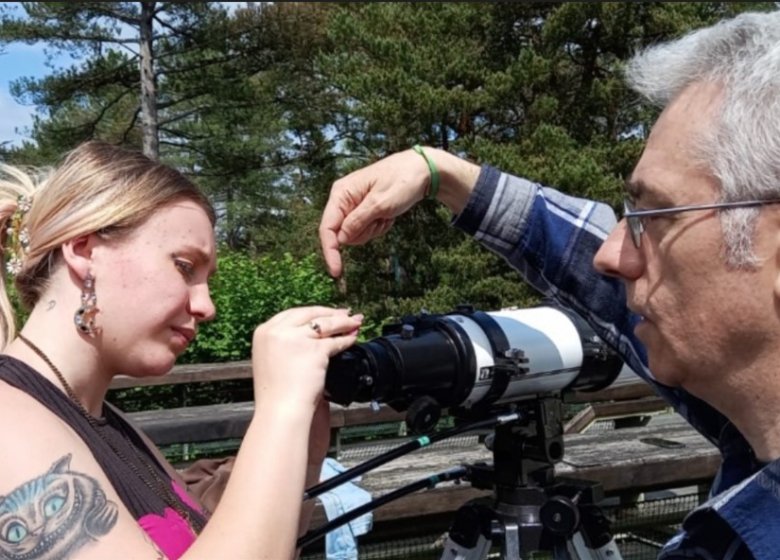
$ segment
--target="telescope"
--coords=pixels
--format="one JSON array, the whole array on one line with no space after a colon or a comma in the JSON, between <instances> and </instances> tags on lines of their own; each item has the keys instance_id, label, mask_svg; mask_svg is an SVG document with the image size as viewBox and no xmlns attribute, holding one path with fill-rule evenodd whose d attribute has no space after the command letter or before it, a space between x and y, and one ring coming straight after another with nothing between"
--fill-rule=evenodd
<instances>
[{"instance_id":1,"label":"telescope","mask_svg":"<svg viewBox=\"0 0 780 560\"><path fill-rule=\"evenodd\" d=\"M444 408L457 420L455 427L418 438L320 484L304 493L307 499L398 456L459 433L492 427L495 431L483 441L493 454L493 464L479 463L434 475L375 500L372 507L452 477L467 480L474 488L494 490L492 499L477 499L459 508L444 547L443 560L485 559L494 543L501 543L504 560L519 560L521 554L542 550L552 551L555 558L622 558L608 529L609 523L597 505L602 495L601 485L588 481L559 479L553 465L563 459L563 396L568 391L596 391L612 384L622 370L622 360L579 315L570 310L546 302L536 307L485 312L463 305L446 314L420 313L385 327L379 337L351 347L332 357L326 373L325 397L342 406L357 402L385 403L397 411L407 411L406 425L415 433L432 432ZM344 523L362 511L359 507L344 520L336 519L332 524ZM327 524L303 543L329 530Z\"/></svg>"},{"instance_id":2,"label":"telescope","mask_svg":"<svg viewBox=\"0 0 780 560\"><path fill-rule=\"evenodd\" d=\"M561 394L570 390L593 391L609 386L621 371L622 361L595 333L581 317L572 311L555 305L543 304L537 307L484 312L465 305L445 314L421 314L402 318L400 322L385 326L380 337L351 347L331 358L326 374L325 391L327 400L344 405L359 402L385 403L397 411L407 411L407 422L416 416L424 418L422 429L438 420L441 409L447 408L454 416L475 417L518 401Z\"/></svg>"}]
</instances>

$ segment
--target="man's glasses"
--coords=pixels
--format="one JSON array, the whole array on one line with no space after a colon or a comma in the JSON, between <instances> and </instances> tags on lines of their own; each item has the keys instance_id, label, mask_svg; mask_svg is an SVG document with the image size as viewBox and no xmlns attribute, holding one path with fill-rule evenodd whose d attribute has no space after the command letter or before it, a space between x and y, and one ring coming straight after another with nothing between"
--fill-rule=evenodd
<instances>
[{"instance_id":1,"label":"man's glasses","mask_svg":"<svg viewBox=\"0 0 780 560\"><path fill-rule=\"evenodd\" d=\"M684 212L698 210L721 209L751 207L755 207L780 203L780 199L756 200L715 203L698 205L689 205L672 207L659 209L639 210L635 210L631 202L625 198L623 216L626 220L632 240L636 248L639 249L641 245L641 236L645 229L643 218L669 215Z\"/></svg>"}]
</instances>

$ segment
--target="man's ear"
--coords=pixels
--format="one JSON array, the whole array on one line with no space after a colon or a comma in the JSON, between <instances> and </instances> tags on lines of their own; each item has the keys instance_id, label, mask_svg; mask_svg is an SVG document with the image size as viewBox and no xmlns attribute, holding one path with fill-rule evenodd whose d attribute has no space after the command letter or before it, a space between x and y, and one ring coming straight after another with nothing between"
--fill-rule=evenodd
<instances>
[{"instance_id":1,"label":"man's ear","mask_svg":"<svg viewBox=\"0 0 780 560\"><path fill-rule=\"evenodd\" d=\"M92 234L80 236L66 242L61 246L61 250L64 260L70 271L83 280L90 271L92 263L92 252L95 246L96 236Z\"/></svg>"}]
</instances>

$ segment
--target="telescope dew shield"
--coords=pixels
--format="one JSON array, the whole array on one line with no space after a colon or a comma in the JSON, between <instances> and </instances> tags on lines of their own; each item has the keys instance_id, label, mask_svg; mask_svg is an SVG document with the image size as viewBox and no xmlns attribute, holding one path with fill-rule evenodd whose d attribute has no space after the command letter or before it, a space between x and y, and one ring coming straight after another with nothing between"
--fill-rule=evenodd
<instances>
[{"instance_id":1,"label":"telescope dew shield","mask_svg":"<svg viewBox=\"0 0 780 560\"><path fill-rule=\"evenodd\" d=\"M424 314L405 318L401 323L386 327L382 336L365 343L356 345L331 358L326 376L325 391L328 400L345 405L355 402L382 401L399 411L406 410L412 402L423 396L434 398L442 408L457 407L467 409L479 406L502 404L535 396L553 394L568 389L594 390L609 385L619 373L622 362L593 332L581 318L555 307L541 307L484 313L464 307L453 313L441 315Z\"/></svg>"},{"instance_id":2,"label":"telescope dew shield","mask_svg":"<svg viewBox=\"0 0 780 560\"><path fill-rule=\"evenodd\" d=\"M493 347L485 331L467 315L452 315L449 319L459 323L470 339L477 364L471 392L460 406L469 409L484 399L490 388L497 368L509 370L507 388L495 401L496 405L509 402L524 396L559 392L572 383L579 373L583 358L583 350L579 333L570 319L563 312L551 307L540 307L521 310L500 311L488 314L499 326L508 343L509 356L494 356Z\"/></svg>"}]
</instances>

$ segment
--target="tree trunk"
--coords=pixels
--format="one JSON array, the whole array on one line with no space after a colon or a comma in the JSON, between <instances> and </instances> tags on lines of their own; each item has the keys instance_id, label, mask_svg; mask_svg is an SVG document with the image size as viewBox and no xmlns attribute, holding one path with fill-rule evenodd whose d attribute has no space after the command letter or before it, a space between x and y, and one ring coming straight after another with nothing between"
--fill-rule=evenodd
<instances>
[{"instance_id":1,"label":"tree trunk","mask_svg":"<svg viewBox=\"0 0 780 560\"><path fill-rule=\"evenodd\" d=\"M159 126L157 108L156 78L154 71L153 32L153 19L156 2L141 2L140 31L140 73L141 95L142 146L143 153L150 158L155 160L159 160Z\"/></svg>"}]
</instances>

